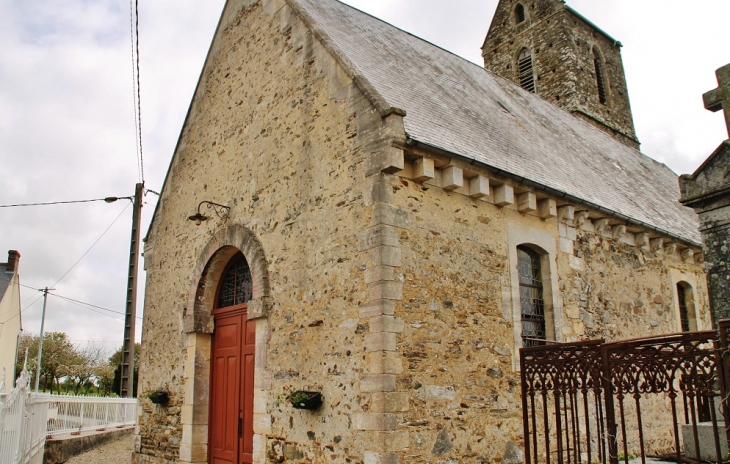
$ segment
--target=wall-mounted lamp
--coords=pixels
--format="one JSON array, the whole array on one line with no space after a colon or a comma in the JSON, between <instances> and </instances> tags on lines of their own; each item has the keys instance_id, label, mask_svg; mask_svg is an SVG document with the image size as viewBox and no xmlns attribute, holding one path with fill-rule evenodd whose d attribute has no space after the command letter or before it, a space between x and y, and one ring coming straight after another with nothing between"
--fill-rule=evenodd
<instances>
[{"instance_id":1,"label":"wall-mounted lamp","mask_svg":"<svg viewBox=\"0 0 730 464\"><path fill-rule=\"evenodd\" d=\"M204 203L207 209L212 209L218 218L224 221L224 222L228 219L230 211L230 207L208 201L202 201L198 206L196 214L189 216L188 220L194 221L196 225L200 225L204 221L208 220L210 216L206 216L201 213L201 207Z\"/></svg>"}]
</instances>

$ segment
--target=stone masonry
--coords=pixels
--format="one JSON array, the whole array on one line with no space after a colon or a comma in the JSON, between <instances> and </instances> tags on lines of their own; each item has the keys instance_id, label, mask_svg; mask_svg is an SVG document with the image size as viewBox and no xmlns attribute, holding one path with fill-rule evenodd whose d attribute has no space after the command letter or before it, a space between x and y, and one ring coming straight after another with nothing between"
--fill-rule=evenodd
<instances>
[{"instance_id":1,"label":"stone masonry","mask_svg":"<svg viewBox=\"0 0 730 464\"><path fill-rule=\"evenodd\" d=\"M621 55L621 44L559 0L540 0L527 2L520 0L500 0L482 49L485 68L511 81L518 83L517 59L521 50L526 47L531 51L533 62L537 93L545 99L606 132L626 144L638 149L639 144L634 127ZM603 68L607 102L600 103L594 60L594 50ZM516 5L522 5L525 11L525 20L517 24L515 13Z\"/></svg>"},{"instance_id":2,"label":"stone masonry","mask_svg":"<svg viewBox=\"0 0 730 464\"><path fill-rule=\"evenodd\" d=\"M692 288L694 318L698 330L711 327L700 245L564 198L558 198L478 164L410 143L404 128L405 110L389 107L295 0L228 0L178 142L145 246L147 279L141 361L139 418L133 463L205 463L208 459L211 335L216 330L211 311L221 275L231 257L240 250L250 265L254 292L247 314L256 324L254 399L254 462L386 464L517 462L523 445L518 358L521 335L516 246L528 246L541 254L549 339L564 341L601 337L612 340L681 331L676 290L680 282ZM230 216L196 225L188 219L202 199L230 206ZM293 409L286 399L291 390L320 390L325 402L316 412ZM143 392L163 388L171 394L167 407L152 405Z\"/></svg>"}]
</instances>

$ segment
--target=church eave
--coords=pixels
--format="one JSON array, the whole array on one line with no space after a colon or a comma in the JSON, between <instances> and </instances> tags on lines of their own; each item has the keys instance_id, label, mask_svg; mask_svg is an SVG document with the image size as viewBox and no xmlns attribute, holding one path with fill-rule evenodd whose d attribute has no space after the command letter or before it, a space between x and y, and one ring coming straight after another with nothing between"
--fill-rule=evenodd
<instances>
[{"instance_id":1,"label":"church eave","mask_svg":"<svg viewBox=\"0 0 730 464\"><path fill-rule=\"evenodd\" d=\"M659 234L694 247L701 247L701 243L699 242L631 217L597 204L575 196L568 193L545 185L533 180L517 175L471 157L451 152L425 142L420 141L407 136L407 144L411 146L419 146L435 154L459 160L468 164L480 167L488 171L544 193L550 197L568 202L575 205L582 205L594 211L624 222L628 224L653 231Z\"/></svg>"}]
</instances>

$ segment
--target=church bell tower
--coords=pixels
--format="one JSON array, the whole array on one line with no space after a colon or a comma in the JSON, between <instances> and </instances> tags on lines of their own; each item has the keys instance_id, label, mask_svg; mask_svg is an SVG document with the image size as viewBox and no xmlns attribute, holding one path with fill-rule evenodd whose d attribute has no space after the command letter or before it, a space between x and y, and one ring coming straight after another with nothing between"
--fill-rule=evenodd
<instances>
[{"instance_id":1,"label":"church bell tower","mask_svg":"<svg viewBox=\"0 0 730 464\"><path fill-rule=\"evenodd\" d=\"M560 0L500 0L482 49L485 68L512 81L600 129L629 146L638 149L639 144L634 127L621 55L621 44L597 26Z\"/></svg>"}]
</instances>

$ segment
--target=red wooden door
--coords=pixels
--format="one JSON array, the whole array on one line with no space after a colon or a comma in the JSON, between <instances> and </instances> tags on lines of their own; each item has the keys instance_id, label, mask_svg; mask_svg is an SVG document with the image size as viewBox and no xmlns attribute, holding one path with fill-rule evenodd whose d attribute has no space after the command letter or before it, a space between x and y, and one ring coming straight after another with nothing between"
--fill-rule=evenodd
<instances>
[{"instance_id":1,"label":"red wooden door","mask_svg":"<svg viewBox=\"0 0 730 464\"><path fill-rule=\"evenodd\" d=\"M253 389L255 342L255 321L247 321L246 304L214 311L215 323L211 356L210 410L209 425L209 463L214 464L237 464L252 463L253 439Z\"/></svg>"}]
</instances>

